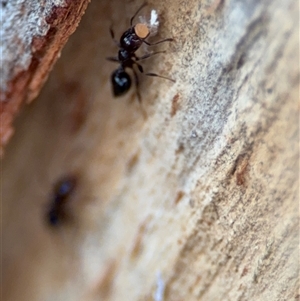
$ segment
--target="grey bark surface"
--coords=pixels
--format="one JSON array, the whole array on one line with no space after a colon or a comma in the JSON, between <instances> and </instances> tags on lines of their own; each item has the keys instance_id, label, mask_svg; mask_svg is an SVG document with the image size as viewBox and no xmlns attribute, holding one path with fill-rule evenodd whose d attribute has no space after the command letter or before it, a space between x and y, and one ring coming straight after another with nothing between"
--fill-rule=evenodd
<instances>
[{"instance_id":1,"label":"grey bark surface","mask_svg":"<svg viewBox=\"0 0 300 301\"><path fill-rule=\"evenodd\" d=\"M2 165L2 228L3 292L5 300L54 300L164 300L173 301L190 300L299 300L299 23L299 7L295 1L179 1L151 1L150 6L158 10L161 23L158 38L173 37L177 41L154 48L168 52L143 62L145 72L154 72L177 79L175 83L140 75L142 104L137 103L134 87L124 98L116 99L111 96L110 75L117 66L104 58L116 54L118 50L109 37L108 27L113 24L117 38L128 28L129 19L140 3L115 1L92 1L76 32L68 42L47 83L36 101L26 108L16 125L16 133L8 146ZM46 223L44 216L54 182L63 175L76 172L80 180L76 193L68 205L74 220L52 230Z\"/></svg>"}]
</instances>

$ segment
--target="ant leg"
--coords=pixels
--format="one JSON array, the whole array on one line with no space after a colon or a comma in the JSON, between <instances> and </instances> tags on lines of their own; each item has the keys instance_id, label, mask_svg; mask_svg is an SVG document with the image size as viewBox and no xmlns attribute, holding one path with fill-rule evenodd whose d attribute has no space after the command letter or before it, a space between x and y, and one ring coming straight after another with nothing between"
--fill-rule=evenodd
<instances>
[{"instance_id":1,"label":"ant leg","mask_svg":"<svg viewBox=\"0 0 300 301\"><path fill-rule=\"evenodd\" d=\"M158 52L153 52L142 56L140 57L135 56L136 61L138 61L146 59L154 55L161 53L165 53L165 51L156 51Z\"/></svg>"},{"instance_id":2,"label":"ant leg","mask_svg":"<svg viewBox=\"0 0 300 301\"><path fill-rule=\"evenodd\" d=\"M140 72L148 76L157 77L169 80L175 83L176 81L170 78L162 76L163 75L159 75L155 73L144 73L143 68L141 65L136 62L134 62L135 66L136 64Z\"/></svg>"},{"instance_id":3,"label":"ant leg","mask_svg":"<svg viewBox=\"0 0 300 301\"><path fill-rule=\"evenodd\" d=\"M109 29L111 37L115 43L118 47L120 46L119 43L115 38L114 32L112 26L112 24Z\"/></svg>"},{"instance_id":4,"label":"ant leg","mask_svg":"<svg viewBox=\"0 0 300 301\"><path fill-rule=\"evenodd\" d=\"M136 89L136 93L138 98L139 103L143 102L142 101L139 88L139 79L137 74L135 70L133 69L135 68L132 68L134 76Z\"/></svg>"},{"instance_id":5,"label":"ant leg","mask_svg":"<svg viewBox=\"0 0 300 301\"><path fill-rule=\"evenodd\" d=\"M142 41L149 46L151 46L159 44L165 42L169 42L167 41L171 42L175 40L172 38L166 38L168 39L164 39L154 43L150 43L145 40Z\"/></svg>"},{"instance_id":6,"label":"ant leg","mask_svg":"<svg viewBox=\"0 0 300 301\"><path fill-rule=\"evenodd\" d=\"M169 80L175 83L176 81L170 78L166 77L153 73L145 73L145 75L155 77L157 77Z\"/></svg>"},{"instance_id":7,"label":"ant leg","mask_svg":"<svg viewBox=\"0 0 300 301\"><path fill-rule=\"evenodd\" d=\"M136 92L138 99L142 112L143 115L146 120L147 118L147 114L142 104L142 99L140 94L139 83L139 79L137 74L134 68L132 68L134 76L136 88Z\"/></svg>"},{"instance_id":8,"label":"ant leg","mask_svg":"<svg viewBox=\"0 0 300 301\"><path fill-rule=\"evenodd\" d=\"M133 61L133 65L134 63L138 68L138 69L141 73L145 72L143 70L143 68L140 64L135 61Z\"/></svg>"},{"instance_id":9,"label":"ant leg","mask_svg":"<svg viewBox=\"0 0 300 301\"><path fill-rule=\"evenodd\" d=\"M141 10L143 8L148 5L147 1L145 1L139 8L130 20L130 26L132 26L133 21L136 16Z\"/></svg>"},{"instance_id":10,"label":"ant leg","mask_svg":"<svg viewBox=\"0 0 300 301\"><path fill-rule=\"evenodd\" d=\"M119 63L120 62L118 58L116 57L106 57L106 60Z\"/></svg>"}]
</instances>

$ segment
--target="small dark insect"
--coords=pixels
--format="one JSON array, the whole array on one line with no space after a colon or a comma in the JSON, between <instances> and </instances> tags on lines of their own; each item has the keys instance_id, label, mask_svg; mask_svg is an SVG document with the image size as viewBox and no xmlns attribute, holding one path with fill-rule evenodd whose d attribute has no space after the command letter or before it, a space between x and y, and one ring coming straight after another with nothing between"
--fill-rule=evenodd
<instances>
[{"instance_id":1,"label":"small dark insect","mask_svg":"<svg viewBox=\"0 0 300 301\"><path fill-rule=\"evenodd\" d=\"M147 5L146 1L137 11L133 16L130 21L130 28L122 34L119 42L115 39L113 30L110 27L110 33L112 38L119 48L118 55L117 57L108 57L107 60L119 63L121 65L112 73L111 78L113 93L115 97L121 96L129 90L131 86L131 76L127 73L126 68L132 69L134 76L137 94L139 102L141 102L141 98L139 90L139 81L138 76L134 67L135 66L138 68L139 72L143 73L148 76L158 77L166 79L175 82L174 80L154 73L144 73L143 67L137 62L160 53L164 53L164 51L159 51L146 54L138 58L135 53L141 46L144 43L149 46L156 45L164 42L173 41L173 39L171 38L164 39L154 43L150 43L145 40L149 37L150 33L149 27L143 23L138 23L133 26L133 20L141 10L143 8Z\"/></svg>"},{"instance_id":2,"label":"small dark insect","mask_svg":"<svg viewBox=\"0 0 300 301\"><path fill-rule=\"evenodd\" d=\"M51 227L55 227L68 220L70 216L67 212L66 206L68 202L75 190L77 185L77 179L74 175L70 175L61 178L55 183L51 197L50 204L46 213L46 221Z\"/></svg>"}]
</instances>

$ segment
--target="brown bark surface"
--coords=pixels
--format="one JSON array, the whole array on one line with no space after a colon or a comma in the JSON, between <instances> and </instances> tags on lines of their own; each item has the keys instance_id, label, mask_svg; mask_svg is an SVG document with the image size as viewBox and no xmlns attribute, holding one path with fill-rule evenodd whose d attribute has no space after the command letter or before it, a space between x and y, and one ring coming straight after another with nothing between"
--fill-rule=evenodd
<instances>
[{"instance_id":1,"label":"brown bark surface","mask_svg":"<svg viewBox=\"0 0 300 301\"><path fill-rule=\"evenodd\" d=\"M112 98L109 76L118 65L105 61L105 57L116 55L118 49L111 40L108 29L112 23L117 38L128 28L129 19L141 2L103 1L94 0L89 6L75 34L71 37L38 99L25 109L16 126L16 133L8 146L2 165L2 224L3 300L156 300L180 301L209 300L299 300L299 148L299 9L296 1L237 1L151 1L151 6L158 10L161 23L158 38L174 37L176 41L154 48L168 52L143 61L144 70L176 78L176 83L140 75L142 106L137 102L134 87L122 98ZM78 188L66 207L72 219L56 228L49 227L44 219L54 182L63 175L74 173L79 177Z\"/></svg>"},{"instance_id":2,"label":"brown bark surface","mask_svg":"<svg viewBox=\"0 0 300 301\"><path fill-rule=\"evenodd\" d=\"M19 0L15 1L1 1L1 59L0 74L1 78L0 87L0 117L1 121L0 138L0 147L1 151L8 142L14 131L12 124L15 117L23 103L32 101L38 94L49 74L62 49L69 37L75 30L87 6L89 0L58 0L54 2L50 0L42 1L35 0L26 2Z\"/></svg>"}]
</instances>

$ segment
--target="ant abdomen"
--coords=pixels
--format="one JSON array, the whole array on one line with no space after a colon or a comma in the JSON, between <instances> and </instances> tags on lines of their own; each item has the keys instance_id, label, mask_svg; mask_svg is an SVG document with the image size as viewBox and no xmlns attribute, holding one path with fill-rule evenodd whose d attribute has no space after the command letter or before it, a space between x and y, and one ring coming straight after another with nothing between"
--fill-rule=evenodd
<instances>
[{"instance_id":1,"label":"ant abdomen","mask_svg":"<svg viewBox=\"0 0 300 301\"><path fill-rule=\"evenodd\" d=\"M130 89L131 85L131 79L128 73L121 69L118 69L114 71L111 76L111 80L113 88L113 92L114 96L121 96L127 92Z\"/></svg>"}]
</instances>

